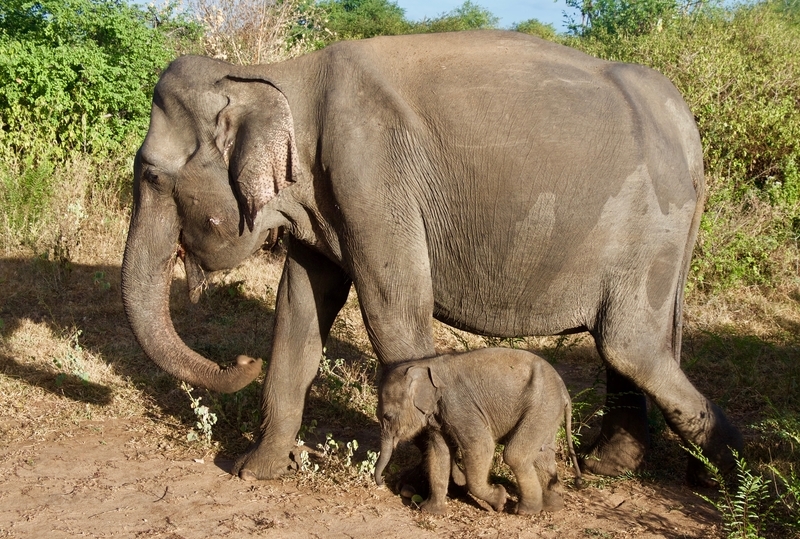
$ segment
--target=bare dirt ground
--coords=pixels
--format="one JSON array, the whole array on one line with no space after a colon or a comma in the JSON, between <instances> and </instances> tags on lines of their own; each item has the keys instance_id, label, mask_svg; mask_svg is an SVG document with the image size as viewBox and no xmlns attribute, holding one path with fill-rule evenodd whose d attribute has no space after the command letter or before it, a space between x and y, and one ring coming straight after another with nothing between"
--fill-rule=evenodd
<instances>
[{"instance_id":1,"label":"bare dirt ground","mask_svg":"<svg viewBox=\"0 0 800 539\"><path fill-rule=\"evenodd\" d=\"M522 538L635 537L641 538L718 537L720 527L717 515L679 481L654 482L631 479L594 485L579 491L568 489L565 495L566 509L558 513L527 517L489 512L470 499L451 500L451 514L443 517L424 515L390 490L369 485L304 484L299 479L248 483L228 475L232 461L200 453L168 457L152 441L147 420L83 421L64 432L23 440L3 449L0 455L0 537L143 537L179 539L218 537L400 537L518 537Z\"/></svg>"},{"instance_id":2,"label":"bare dirt ground","mask_svg":"<svg viewBox=\"0 0 800 539\"><path fill-rule=\"evenodd\" d=\"M188 396L178 383L155 368L140 351L126 325L119 296L119 266L124 230L120 229L107 243L75 250L69 262L54 256L0 258L0 537L144 537L181 539L215 537L396 537L711 538L724 536L719 515L684 484L685 454L676 438L653 416L653 449L643 472L620 478L590 478L589 486L579 491L571 487L572 470L562 467L566 510L530 517L490 512L467 496L450 501L450 514L440 517L425 515L394 491L375 487L368 475L354 466L378 447L374 389L375 362L360 320L356 298L351 298L335 325L320 375L311 393L305 419L307 446L315 447L331 431L335 440L360 442L351 467L342 458L311 458L321 468L274 481L247 483L229 475L233 457L247 447L257 416L257 383L230 397L194 392L220 416L210 444L187 440L187 433L196 427ZM231 361L238 353L267 358L281 261L264 255L221 277L196 307L187 302L184 282L178 273L171 307L177 330L190 346L219 361ZM529 339L512 344L541 351L556 365L577 402L583 402L590 411L599 398L583 391L597 381L600 365L587 339ZM712 368L692 375L701 389L729 410L739 424L754 419L755 407L736 406L746 388L725 386L728 369L720 365L717 379ZM689 308L685 355L722 353L735 341L710 339L705 330L731 310L694 312ZM444 351L498 343L436 325L437 346ZM794 312L779 316L792 331L798 328ZM504 481L513 498L513 481L499 469L494 480Z\"/></svg>"}]
</instances>

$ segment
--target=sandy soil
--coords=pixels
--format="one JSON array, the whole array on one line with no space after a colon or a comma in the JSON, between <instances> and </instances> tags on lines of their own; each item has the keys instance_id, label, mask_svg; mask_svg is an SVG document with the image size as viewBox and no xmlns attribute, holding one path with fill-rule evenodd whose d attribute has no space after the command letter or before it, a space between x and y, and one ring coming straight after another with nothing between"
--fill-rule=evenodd
<instances>
[{"instance_id":1,"label":"sandy soil","mask_svg":"<svg viewBox=\"0 0 800 539\"><path fill-rule=\"evenodd\" d=\"M722 537L719 516L683 483L684 454L674 436L660 434L644 473L619 479L593 478L583 490L566 489L564 511L527 517L491 512L469 497L450 500L450 514L440 517L422 514L410 501L364 477L357 480L305 473L281 480L247 483L229 475L232 455L241 450L237 419L227 432L215 426L216 445L209 449L185 441L193 422L187 399L174 381L156 369L141 353L124 321L119 297L119 265L71 264L66 271L50 263L6 259L0 266L5 305L0 305L0 368L2 387L0 421L0 537L31 538L90 537L171 538L246 537L393 537L692 538ZM180 331L202 350L227 358L242 350L266 358L269 343L255 336L270 333L272 296L280 270L275 262L255 262L195 307L188 307L179 282L172 314ZM358 410L350 423L329 412L337 393L328 387L328 393L310 397L320 423L330 422L339 439L359 439L361 453L378 450L375 416ZM352 357L355 366L362 365L370 350L355 302L337 322L327 353L331 358ZM574 393L590 385L598 369L574 350L555 365ZM436 346L455 347L465 338L439 326ZM561 468L561 478L568 486L572 471ZM370 378L356 368L352 377ZM245 402L239 409L254 408Z\"/></svg>"},{"instance_id":2,"label":"sandy soil","mask_svg":"<svg viewBox=\"0 0 800 539\"><path fill-rule=\"evenodd\" d=\"M647 482L640 480L600 481L580 491L566 489L566 510L529 517L489 512L470 498L450 501L451 514L443 517L424 515L391 490L369 486L337 487L334 483L309 484L300 477L248 484L228 474L232 461L201 453L170 459L159 448L141 442L156 439L145 431L151 427L147 421L107 420L82 422L67 433L52 433L40 439L32 439L0 449L0 537L143 537L179 539L218 537L518 537L522 538L635 537L640 538L719 537L720 523L714 512L680 482Z\"/></svg>"}]
</instances>

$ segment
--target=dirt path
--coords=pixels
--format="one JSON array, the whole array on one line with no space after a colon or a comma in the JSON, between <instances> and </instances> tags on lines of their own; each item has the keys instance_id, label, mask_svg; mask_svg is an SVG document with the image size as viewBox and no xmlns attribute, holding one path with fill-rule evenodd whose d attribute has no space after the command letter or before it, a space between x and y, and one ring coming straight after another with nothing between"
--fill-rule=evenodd
<instances>
[{"instance_id":1,"label":"dirt path","mask_svg":"<svg viewBox=\"0 0 800 539\"><path fill-rule=\"evenodd\" d=\"M0 450L0 537L135 537L183 539L218 537L338 538L343 537L518 537L523 538L634 537L641 538L718 537L719 519L688 489L679 485L656 485L636 480L601 482L580 491L568 490L565 497L567 508L559 513L528 517L490 513L469 500L452 500L448 517L430 517L404 505L402 499L390 491L369 486L338 488L330 483L322 487L294 479L246 484L228 474L231 461L202 456L167 459L159 448L141 443L155 438L142 432L149 424L143 421L82 422L66 434L51 434L39 440L28 440Z\"/></svg>"}]
</instances>

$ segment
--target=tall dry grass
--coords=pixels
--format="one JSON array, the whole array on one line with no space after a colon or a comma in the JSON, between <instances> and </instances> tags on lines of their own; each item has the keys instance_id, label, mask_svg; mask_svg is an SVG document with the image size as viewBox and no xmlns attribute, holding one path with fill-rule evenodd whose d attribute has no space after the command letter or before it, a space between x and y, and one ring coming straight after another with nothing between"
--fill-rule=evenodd
<instances>
[{"instance_id":1,"label":"tall dry grass","mask_svg":"<svg viewBox=\"0 0 800 539\"><path fill-rule=\"evenodd\" d=\"M190 0L189 5L205 29L202 42L206 55L243 65L277 62L298 56L319 48L332 35L325 27L324 12L317 7L315 3L303 0Z\"/></svg>"}]
</instances>

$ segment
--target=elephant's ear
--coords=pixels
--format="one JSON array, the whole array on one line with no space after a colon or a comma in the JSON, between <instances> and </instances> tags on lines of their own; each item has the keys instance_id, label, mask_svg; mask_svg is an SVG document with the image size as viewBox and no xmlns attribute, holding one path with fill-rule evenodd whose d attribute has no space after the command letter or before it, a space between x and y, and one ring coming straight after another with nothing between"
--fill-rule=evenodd
<instances>
[{"instance_id":1,"label":"elephant's ear","mask_svg":"<svg viewBox=\"0 0 800 539\"><path fill-rule=\"evenodd\" d=\"M230 181L246 224L252 232L259 211L286 186L295 181L300 170L295 139L293 118L286 98L276 87L262 80L229 79L224 81L223 89L228 93L228 104L218 115L214 136L216 145L228 167Z\"/></svg>"},{"instance_id":2,"label":"elephant's ear","mask_svg":"<svg viewBox=\"0 0 800 539\"><path fill-rule=\"evenodd\" d=\"M422 412L427 416L434 415L437 411L437 406L439 398L439 392L437 386L434 385L430 368L417 366L412 366L407 370L406 375L410 379L409 388L409 394L416 408Z\"/></svg>"}]
</instances>

